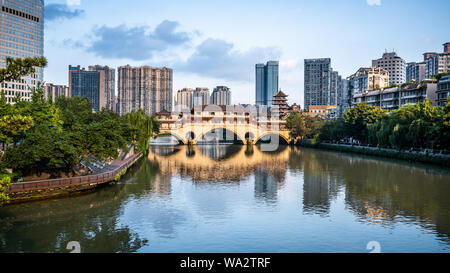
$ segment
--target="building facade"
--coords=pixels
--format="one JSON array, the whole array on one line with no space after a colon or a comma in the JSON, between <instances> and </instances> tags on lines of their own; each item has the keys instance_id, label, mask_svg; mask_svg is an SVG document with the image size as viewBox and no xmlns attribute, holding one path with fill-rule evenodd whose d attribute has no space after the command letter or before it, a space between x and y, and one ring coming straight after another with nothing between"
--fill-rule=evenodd
<instances>
[{"instance_id":1,"label":"building facade","mask_svg":"<svg viewBox=\"0 0 450 273\"><path fill-rule=\"evenodd\" d=\"M313 117L331 118L335 118L337 114L337 110L336 106L332 105L311 105L308 110L309 111L304 114Z\"/></svg>"},{"instance_id":2,"label":"building facade","mask_svg":"<svg viewBox=\"0 0 450 273\"><path fill-rule=\"evenodd\" d=\"M105 82L103 84L105 91L105 108L110 110L115 111L116 107L115 103L115 76L116 72L115 69L110 68L107 66L94 65L96 66L89 66L89 71L104 71L104 78L101 79Z\"/></svg>"},{"instance_id":3,"label":"building facade","mask_svg":"<svg viewBox=\"0 0 450 273\"><path fill-rule=\"evenodd\" d=\"M210 103L214 105L231 105L231 92L229 88L225 86L217 86L214 90L212 94L211 93Z\"/></svg>"},{"instance_id":4,"label":"building facade","mask_svg":"<svg viewBox=\"0 0 450 273\"><path fill-rule=\"evenodd\" d=\"M64 85L55 85L50 83L46 83L44 87L44 95L46 99L50 99L50 97L54 103L58 97L62 96L67 97L71 97L69 90L69 87Z\"/></svg>"},{"instance_id":5,"label":"building facade","mask_svg":"<svg viewBox=\"0 0 450 273\"><path fill-rule=\"evenodd\" d=\"M370 91L377 90L388 87L389 85L389 72L381 67L374 68L360 68L356 73L352 75L347 78L347 85L346 96L348 99L348 106L350 107L353 105L352 100L356 94L364 94Z\"/></svg>"},{"instance_id":6,"label":"building facade","mask_svg":"<svg viewBox=\"0 0 450 273\"><path fill-rule=\"evenodd\" d=\"M5 68L7 64L7 57L15 58L38 57L42 57L44 52L44 0L0 0L0 68ZM30 101L33 89L43 82L43 68L36 68L35 73L22 77L20 80L0 83L1 90L5 91L6 101L13 104L13 100L18 94L22 100Z\"/></svg>"},{"instance_id":7,"label":"building facade","mask_svg":"<svg viewBox=\"0 0 450 273\"><path fill-rule=\"evenodd\" d=\"M424 53L424 61L426 64L426 78L429 79L438 74L443 73L450 72L450 42L443 44L444 48L444 52L442 53L438 53L432 52Z\"/></svg>"},{"instance_id":8,"label":"building facade","mask_svg":"<svg viewBox=\"0 0 450 273\"><path fill-rule=\"evenodd\" d=\"M383 68L389 72L389 83L394 84L401 84L406 82L406 62L394 52L384 53L382 58L372 61L372 67L374 68L379 67Z\"/></svg>"},{"instance_id":9,"label":"building facade","mask_svg":"<svg viewBox=\"0 0 450 273\"><path fill-rule=\"evenodd\" d=\"M309 110L309 106L320 105L327 105L342 106L342 98L344 94L344 83L342 78L337 71L334 71L331 66L331 58L320 58L318 59L304 59L304 106L305 110Z\"/></svg>"},{"instance_id":10,"label":"building facade","mask_svg":"<svg viewBox=\"0 0 450 273\"><path fill-rule=\"evenodd\" d=\"M209 104L210 97L210 93L208 88L199 88L197 87L193 92L193 106L201 105L205 105Z\"/></svg>"},{"instance_id":11,"label":"building facade","mask_svg":"<svg viewBox=\"0 0 450 273\"><path fill-rule=\"evenodd\" d=\"M87 70L78 66L74 67L70 65L69 68L69 91L72 97L76 97L76 96L88 98L92 105L93 110L98 112L102 110L106 105L106 97L104 84L105 80L105 75L104 71L93 71Z\"/></svg>"},{"instance_id":12,"label":"building facade","mask_svg":"<svg viewBox=\"0 0 450 273\"><path fill-rule=\"evenodd\" d=\"M427 99L431 101L433 105L437 98L437 84L432 82L422 82L420 83L413 83L402 86L398 86L381 90L374 90L363 93L358 93L353 96L353 106L359 103L365 103L371 106L376 106L386 110L391 111L410 104L415 104L423 101Z\"/></svg>"},{"instance_id":13,"label":"building facade","mask_svg":"<svg viewBox=\"0 0 450 273\"><path fill-rule=\"evenodd\" d=\"M118 79L119 113L120 115L124 115L130 112L143 109L146 114L153 114L164 110L168 111L172 111L173 85L173 70L165 67L161 68L157 68L149 66L133 67L126 65L118 68Z\"/></svg>"},{"instance_id":14,"label":"building facade","mask_svg":"<svg viewBox=\"0 0 450 273\"><path fill-rule=\"evenodd\" d=\"M419 63L413 62L407 64L406 69L406 81L407 83L424 81L423 80L427 78L426 77L426 63L424 62Z\"/></svg>"},{"instance_id":15,"label":"building facade","mask_svg":"<svg viewBox=\"0 0 450 273\"><path fill-rule=\"evenodd\" d=\"M446 105L447 101L447 100L450 96L450 75L445 76L441 77L438 83L437 92L437 99L436 104L442 107Z\"/></svg>"},{"instance_id":16,"label":"building facade","mask_svg":"<svg viewBox=\"0 0 450 273\"><path fill-rule=\"evenodd\" d=\"M269 61L266 65L262 64L256 64L255 68L256 72L256 95L255 93L256 99L256 105L262 105L271 106L273 102L273 96L278 92L279 84L279 61Z\"/></svg>"},{"instance_id":17,"label":"building facade","mask_svg":"<svg viewBox=\"0 0 450 273\"><path fill-rule=\"evenodd\" d=\"M190 109L194 106L193 101L193 89L189 88L184 88L180 90L178 90L177 94L176 107L175 107L177 111L181 111L183 110Z\"/></svg>"}]
</instances>

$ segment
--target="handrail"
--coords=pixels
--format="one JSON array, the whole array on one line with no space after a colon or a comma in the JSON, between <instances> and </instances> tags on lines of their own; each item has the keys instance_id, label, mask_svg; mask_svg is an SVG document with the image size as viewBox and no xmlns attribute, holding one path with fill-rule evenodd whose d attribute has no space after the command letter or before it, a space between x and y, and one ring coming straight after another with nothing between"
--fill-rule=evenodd
<instances>
[{"instance_id":1,"label":"handrail","mask_svg":"<svg viewBox=\"0 0 450 273\"><path fill-rule=\"evenodd\" d=\"M68 178L62 178L42 180L25 182L17 183L12 183L6 192L9 193L15 193L25 191L29 191L45 189L62 187L82 185L87 184L93 184L104 183L115 177L119 173L126 167L131 166L137 159L141 157L142 153L139 152L126 160L121 164L114 169L107 172L92 175L84 176L79 176Z\"/></svg>"}]
</instances>

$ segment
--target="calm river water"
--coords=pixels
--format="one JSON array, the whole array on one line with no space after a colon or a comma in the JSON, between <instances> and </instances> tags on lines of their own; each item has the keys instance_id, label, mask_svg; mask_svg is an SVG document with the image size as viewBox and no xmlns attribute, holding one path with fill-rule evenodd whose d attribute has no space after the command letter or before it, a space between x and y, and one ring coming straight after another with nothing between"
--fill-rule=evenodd
<instances>
[{"instance_id":1,"label":"calm river water","mask_svg":"<svg viewBox=\"0 0 450 273\"><path fill-rule=\"evenodd\" d=\"M139 161L119 183L102 187L94 191L71 197L13 205L0 208L0 252L70 252L65 248L70 241L80 242L82 252L361 252L370 252L366 249L368 242L377 241L381 247L381 252L450 252L450 170L436 167L355 155L292 147L282 147L276 152L263 152L257 147L250 149L244 146L221 145L217 146L200 146L189 149L185 146L152 148L149 157Z\"/></svg>"}]
</instances>

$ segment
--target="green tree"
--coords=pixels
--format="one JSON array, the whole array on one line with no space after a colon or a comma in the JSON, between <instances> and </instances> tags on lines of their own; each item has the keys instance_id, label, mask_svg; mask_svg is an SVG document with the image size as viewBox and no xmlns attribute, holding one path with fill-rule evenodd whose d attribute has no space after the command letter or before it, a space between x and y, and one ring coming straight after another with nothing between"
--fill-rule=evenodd
<instances>
[{"instance_id":1,"label":"green tree","mask_svg":"<svg viewBox=\"0 0 450 273\"><path fill-rule=\"evenodd\" d=\"M6 62L6 68L0 68L0 83L7 81L19 80L23 76L35 73L35 67L44 67L47 65L47 61L45 57L30 57L22 59L20 58L15 58L7 57Z\"/></svg>"},{"instance_id":2,"label":"green tree","mask_svg":"<svg viewBox=\"0 0 450 273\"><path fill-rule=\"evenodd\" d=\"M384 110L378 107L370 106L364 103L359 103L355 107L348 109L344 116L346 134L363 143L367 143L369 134L368 126L375 123L384 117L386 114Z\"/></svg>"},{"instance_id":3,"label":"green tree","mask_svg":"<svg viewBox=\"0 0 450 273\"><path fill-rule=\"evenodd\" d=\"M25 132L30 129L33 125L33 121L32 117L19 115L7 115L0 118L0 141L3 146L8 143L12 142L16 143L21 140L25 137Z\"/></svg>"},{"instance_id":4,"label":"green tree","mask_svg":"<svg viewBox=\"0 0 450 273\"><path fill-rule=\"evenodd\" d=\"M140 151L147 152L149 148L149 144L151 137L155 134L159 133L160 124L157 120L155 115L150 116L145 114L143 110L139 109L138 111L134 111L126 115L129 124L135 128L135 132L134 138L138 145L138 148Z\"/></svg>"},{"instance_id":5,"label":"green tree","mask_svg":"<svg viewBox=\"0 0 450 273\"><path fill-rule=\"evenodd\" d=\"M16 172L24 176L32 174L46 172L55 173L62 169L69 171L79 162L78 154L76 153L76 149L72 144L66 132L62 131L43 125L39 125L28 133L22 144L15 147L10 147L7 151L3 159L5 165L11 168Z\"/></svg>"},{"instance_id":6,"label":"green tree","mask_svg":"<svg viewBox=\"0 0 450 273\"><path fill-rule=\"evenodd\" d=\"M337 119L333 119L326 121L320 129L319 138L320 141L339 141L345 138L346 138L346 136L344 126L344 122L343 118L339 118Z\"/></svg>"},{"instance_id":7,"label":"green tree","mask_svg":"<svg viewBox=\"0 0 450 273\"><path fill-rule=\"evenodd\" d=\"M11 182L11 181L10 177L4 177L0 176L0 206L6 202L8 202L9 198L7 194L6 195L6 191L9 186Z\"/></svg>"}]
</instances>

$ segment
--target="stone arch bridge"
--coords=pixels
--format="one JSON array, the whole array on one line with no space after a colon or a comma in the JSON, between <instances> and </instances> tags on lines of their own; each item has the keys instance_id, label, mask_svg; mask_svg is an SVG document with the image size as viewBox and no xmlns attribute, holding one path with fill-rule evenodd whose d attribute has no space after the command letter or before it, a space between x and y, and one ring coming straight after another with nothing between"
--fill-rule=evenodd
<instances>
[{"instance_id":1,"label":"stone arch bridge","mask_svg":"<svg viewBox=\"0 0 450 273\"><path fill-rule=\"evenodd\" d=\"M295 140L290 137L290 132L287 128L286 121L278 118L267 116L263 118L258 118L247 112L243 111L227 111L220 107L221 110L211 109L213 110L197 110L193 109L191 113L185 114L176 114L168 112L157 113L158 120L161 125L159 135L171 135L175 137L185 145L190 142L195 145L209 133L217 130L225 130L233 134L233 139L225 139L228 140L240 140L244 145L250 141L255 144L263 138L267 136L271 136L272 141L280 140L289 144Z\"/></svg>"}]
</instances>

